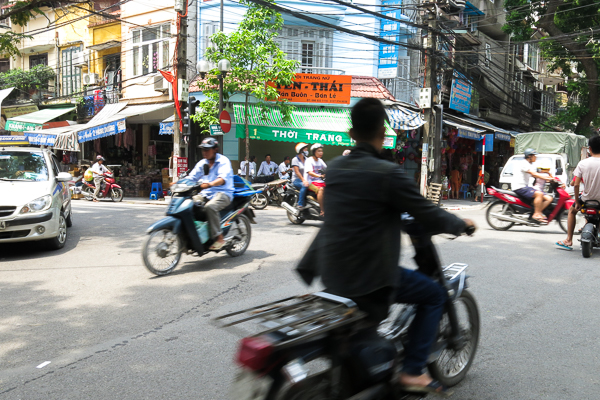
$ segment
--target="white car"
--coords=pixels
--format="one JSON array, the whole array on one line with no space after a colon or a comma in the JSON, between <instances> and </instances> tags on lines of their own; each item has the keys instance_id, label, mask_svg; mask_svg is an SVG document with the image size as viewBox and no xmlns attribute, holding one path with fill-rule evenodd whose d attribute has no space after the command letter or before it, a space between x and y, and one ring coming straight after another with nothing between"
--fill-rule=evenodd
<instances>
[{"instance_id":1,"label":"white car","mask_svg":"<svg viewBox=\"0 0 600 400\"><path fill-rule=\"evenodd\" d=\"M6 147L0 146L0 244L27 241L43 241L50 249L59 249L64 247L67 239L67 227L71 227L73 220L70 194L67 183L72 179L70 173L60 172L59 165L55 155L50 150L31 147Z\"/></svg>"},{"instance_id":2,"label":"white car","mask_svg":"<svg viewBox=\"0 0 600 400\"><path fill-rule=\"evenodd\" d=\"M551 167L550 171L553 176L557 177L568 187L570 183L568 178L569 166L566 154L538 154L536 162L533 166L535 168L545 164ZM517 165L525 159L523 154L511 156L501 171L499 182L500 189L508 190L512 190L513 183L517 178L518 171L516 171ZM532 184L534 179L530 177L530 184Z\"/></svg>"}]
</instances>

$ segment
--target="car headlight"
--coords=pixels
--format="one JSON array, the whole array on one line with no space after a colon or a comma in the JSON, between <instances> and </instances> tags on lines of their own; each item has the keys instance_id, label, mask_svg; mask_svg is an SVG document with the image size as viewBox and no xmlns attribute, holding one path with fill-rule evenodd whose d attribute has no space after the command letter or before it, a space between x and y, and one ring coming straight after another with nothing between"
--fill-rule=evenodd
<instances>
[{"instance_id":1,"label":"car headlight","mask_svg":"<svg viewBox=\"0 0 600 400\"><path fill-rule=\"evenodd\" d=\"M26 213L44 211L50 208L52 204L52 198L50 195L46 195L32 201L28 203L20 209L20 214L24 214Z\"/></svg>"}]
</instances>

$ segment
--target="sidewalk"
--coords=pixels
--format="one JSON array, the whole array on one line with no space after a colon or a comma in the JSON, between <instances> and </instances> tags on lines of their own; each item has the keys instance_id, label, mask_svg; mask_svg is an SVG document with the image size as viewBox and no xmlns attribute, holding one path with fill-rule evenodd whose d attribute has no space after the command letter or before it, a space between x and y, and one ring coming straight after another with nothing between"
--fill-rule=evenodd
<instances>
[{"instance_id":1,"label":"sidewalk","mask_svg":"<svg viewBox=\"0 0 600 400\"><path fill-rule=\"evenodd\" d=\"M473 202L471 198L465 199L452 199L444 200L440 201L440 206L442 209L454 211L465 210L475 210L484 209L488 205L491 198L488 196L485 197L483 203L479 202Z\"/></svg>"},{"instance_id":2,"label":"sidewalk","mask_svg":"<svg viewBox=\"0 0 600 400\"><path fill-rule=\"evenodd\" d=\"M158 200L151 200L147 198L137 197L124 197L122 201L123 203L134 204L146 204L151 205L166 206L168 205L170 201L170 197L168 195L167 198L162 198Z\"/></svg>"}]
</instances>

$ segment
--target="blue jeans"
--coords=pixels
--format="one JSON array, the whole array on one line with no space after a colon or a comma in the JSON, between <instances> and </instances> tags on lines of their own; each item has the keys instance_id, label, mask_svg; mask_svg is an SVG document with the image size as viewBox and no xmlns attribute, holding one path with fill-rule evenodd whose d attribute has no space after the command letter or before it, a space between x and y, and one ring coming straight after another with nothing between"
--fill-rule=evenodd
<instances>
[{"instance_id":1,"label":"blue jeans","mask_svg":"<svg viewBox=\"0 0 600 400\"><path fill-rule=\"evenodd\" d=\"M441 285L427 276L417 271L400 268L399 284L393 297L393 302L398 303L415 304L417 308L415 317L408 333L409 342L405 352L405 357L402 371L411 375L421 375L426 364L433 343L436 337L438 327L447 297L446 292Z\"/></svg>"},{"instance_id":2,"label":"blue jeans","mask_svg":"<svg viewBox=\"0 0 600 400\"><path fill-rule=\"evenodd\" d=\"M294 187L300 191L299 196L298 202L298 206L303 207L305 206L306 202L306 198L308 190L308 187L306 187L302 184L302 180L298 178L296 178L293 182Z\"/></svg>"}]
</instances>

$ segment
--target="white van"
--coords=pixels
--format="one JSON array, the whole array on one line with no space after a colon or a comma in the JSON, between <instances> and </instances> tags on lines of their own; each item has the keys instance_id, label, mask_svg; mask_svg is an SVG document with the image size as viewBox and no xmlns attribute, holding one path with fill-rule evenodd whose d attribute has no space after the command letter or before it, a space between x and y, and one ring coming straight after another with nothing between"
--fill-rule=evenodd
<instances>
[{"instance_id":1,"label":"white van","mask_svg":"<svg viewBox=\"0 0 600 400\"><path fill-rule=\"evenodd\" d=\"M557 177L565 184L569 186L570 182L568 170L569 166L567 162L567 155L563 153L564 154L538 154L534 164L534 168L544 164L552 166L550 171L553 176ZM506 190L512 190L514 180L517 179L517 174L516 167L524 158L523 154L511 156L501 171L499 180L500 188ZM533 185L533 178L531 178L530 185Z\"/></svg>"}]
</instances>

